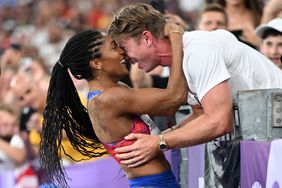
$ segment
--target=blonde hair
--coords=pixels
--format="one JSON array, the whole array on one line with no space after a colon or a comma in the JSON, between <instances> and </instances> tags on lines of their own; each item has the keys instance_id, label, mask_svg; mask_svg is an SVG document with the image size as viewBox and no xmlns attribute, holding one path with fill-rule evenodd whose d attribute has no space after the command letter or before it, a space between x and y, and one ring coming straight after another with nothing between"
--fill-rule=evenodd
<instances>
[{"instance_id":1,"label":"blonde hair","mask_svg":"<svg viewBox=\"0 0 282 188\"><path fill-rule=\"evenodd\" d=\"M158 11L148 4L142 3L135 3L122 7L114 17L114 19L108 29L109 34L116 39L120 38L120 36L131 37L136 38L134 39L139 39L142 32L146 30L150 31L154 36L158 38L163 37L163 32L164 26L166 22L165 17Z\"/></svg>"}]
</instances>

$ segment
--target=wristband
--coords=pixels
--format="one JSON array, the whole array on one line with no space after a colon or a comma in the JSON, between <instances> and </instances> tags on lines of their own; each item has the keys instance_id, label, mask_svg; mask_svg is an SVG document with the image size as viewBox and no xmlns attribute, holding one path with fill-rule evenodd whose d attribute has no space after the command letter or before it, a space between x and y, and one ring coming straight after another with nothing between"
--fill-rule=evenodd
<instances>
[{"instance_id":1,"label":"wristband","mask_svg":"<svg viewBox=\"0 0 282 188\"><path fill-rule=\"evenodd\" d=\"M168 34L170 35L174 33L176 34L183 35L185 33L183 31L179 31L176 30L172 31Z\"/></svg>"}]
</instances>

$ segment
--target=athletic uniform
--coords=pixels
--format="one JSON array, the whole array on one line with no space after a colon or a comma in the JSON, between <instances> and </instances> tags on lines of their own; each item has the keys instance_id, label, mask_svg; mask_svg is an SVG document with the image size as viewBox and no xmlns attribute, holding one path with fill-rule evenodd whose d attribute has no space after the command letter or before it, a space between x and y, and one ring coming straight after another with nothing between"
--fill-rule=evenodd
<instances>
[{"instance_id":1,"label":"athletic uniform","mask_svg":"<svg viewBox=\"0 0 282 188\"><path fill-rule=\"evenodd\" d=\"M173 173L170 168L168 171L157 174L140 177L129 179L129 183L131 188L136 188L140 187L145 188L178 188L179 186ZM134 133L151 134L151 130L156 130L154 129L156 128L151 125L147 125L150 123L149 119L145 116L138 116L136 115L132 117L132 123L131 132ZM123 146L131 145L136 141L134 140L128 140L122 139L122 140L112 143L103 143L104 146L110 155L120 164L120 159L115 156L116 155L115 148ZM93 98L102 93L102 91L96 90L98 91L93 91L89 92L88 97L88 102L92 100Z\"/></svg>"}]
</instances>

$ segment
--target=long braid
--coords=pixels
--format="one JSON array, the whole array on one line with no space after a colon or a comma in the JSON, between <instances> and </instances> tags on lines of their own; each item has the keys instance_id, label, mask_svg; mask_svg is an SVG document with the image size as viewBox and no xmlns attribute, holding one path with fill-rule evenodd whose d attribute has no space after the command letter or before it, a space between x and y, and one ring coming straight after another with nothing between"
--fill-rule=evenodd
<instances>
[{"instance_id":1,"label":"long braid","mask_svg":"<svg viewBox=\"0 0 282 188\"><path fill-rule=\"evenodd\" d=\"M94 131L86 108L82 105L77 91L68 72L68 68L75 78L90 80L94 78L91 68L89 64L92 59L100 57L100 52L94 49L100 47L102 35L97 31L92 31L88 30L78 34L72 37L67 43L61 54L59 62L55 64L52 73L48 93L46 105L43 115L44 120L41 134L40 155L40 162L44 177L50 182L61 187L68 187L61 161L61 150L64 150L61 144L64 129L67 136L73 148L88 157L98 157L104 155L106 152Z\"/></svg>"}]
</instances>

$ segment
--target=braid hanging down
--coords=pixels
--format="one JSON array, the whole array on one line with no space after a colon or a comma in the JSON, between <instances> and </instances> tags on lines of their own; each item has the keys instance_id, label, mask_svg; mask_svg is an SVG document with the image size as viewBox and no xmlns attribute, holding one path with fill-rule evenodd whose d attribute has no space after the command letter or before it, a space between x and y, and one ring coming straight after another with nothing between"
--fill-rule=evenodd
<instances>
[{"instance_id":1,"label":"braid hanging down","mask_svg":"<svg viewBox=\"0 0 282 188\"><path fill-rule=\"evenodd\" d=\"M89 64L92 59L101 57L101 55L98 49L103 42L103 37L101 33L97 31L88 30L75 35L68 41L61 54L59 62L55 64L52 73L47 97L46 106L43 115L43 125L41 134L40 153L40 162L43 176L49 183L63 187L68 187L61 159L61 150L65 151L61 144L64 134L63 130L64 130L73 148L89 158L94 157L99 157L105 154L106 151L94 132L87 110L82 104L74 84L69 74L68 69L72 73L75 78L89 80L94 79L92 70ZM65 153L67 156L72 157L66 153Z\"/></svg>"}]
</instances>

